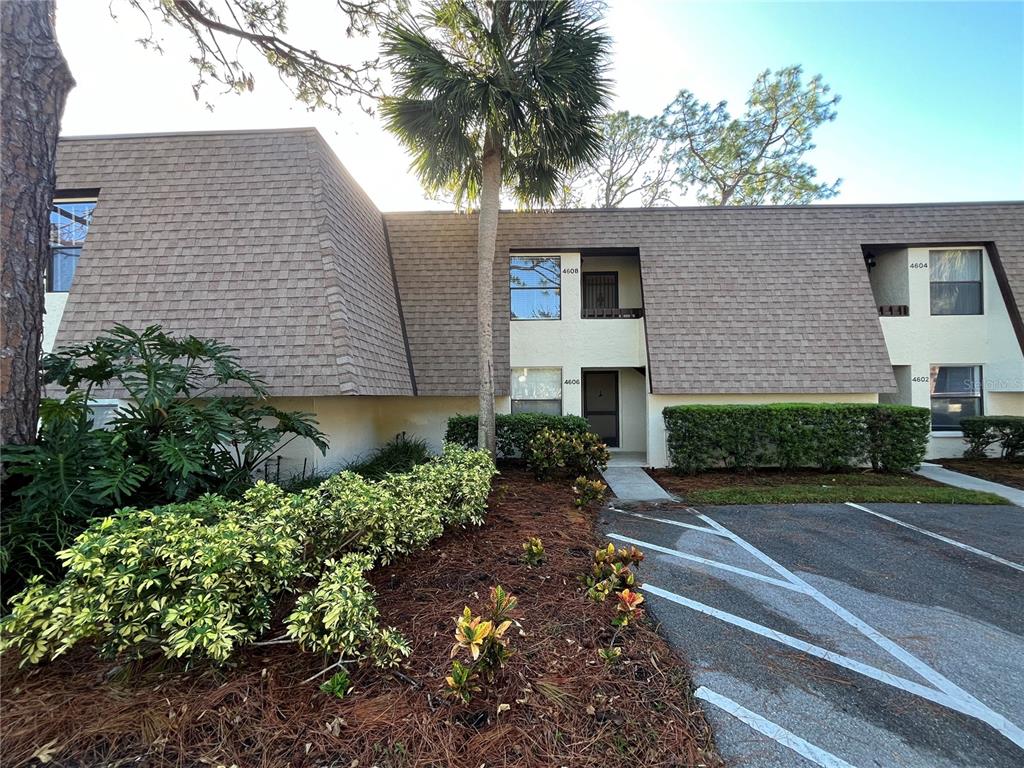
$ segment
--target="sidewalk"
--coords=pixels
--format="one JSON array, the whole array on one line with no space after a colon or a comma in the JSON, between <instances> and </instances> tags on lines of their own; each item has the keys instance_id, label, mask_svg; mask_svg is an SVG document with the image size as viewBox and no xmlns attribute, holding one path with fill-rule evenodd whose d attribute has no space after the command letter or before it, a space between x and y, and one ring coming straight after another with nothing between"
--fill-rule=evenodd
<instances>
[{"instance_id":1,"label":"sidewalk","mask_svg":"<svg viewBox=\"0 0 1024 768\"><path fill-rule=\"evenodd\" d=\"M985 480L950 470L935 464L923 463L916 473L928 478L946 484L966 489L994 493L1007 499L1013 504L1020 507L1024 507L1024 490L1017 489L1006 485Z\"/></svg>"},{"instance_id":2,"label":"sidewalk","mask_svg":"<svg viewBox=\"0 0 1024 768\"><path fill-rule=\"evenodd\" d=\"M632 466L610 466L602 472L602 476L614 495L620 500L633 501L674 501L673 497L669 494L646 473L643 468Z\"/></svg>"}]
</instances>

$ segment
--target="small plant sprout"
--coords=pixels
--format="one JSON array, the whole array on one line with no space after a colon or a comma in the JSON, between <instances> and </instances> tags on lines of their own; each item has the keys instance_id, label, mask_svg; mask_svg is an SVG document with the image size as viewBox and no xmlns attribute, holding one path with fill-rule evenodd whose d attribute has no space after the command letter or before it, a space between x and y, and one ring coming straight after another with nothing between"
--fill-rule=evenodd
<instances>
[{"instance_id":1,"label":"small plant sprout","mask_svg":"<svg viewBox=\"0 0 1024 768\"><path fill-rule=\"evenodd\" d=\"M339 699L343 699L351 688L351 684L349 676L346 670L342 669L320 685L321 691L332 695Z\"/></svg>"},{"instance_id":2,"label":"small plant sprout","mask_svg":"<svg viewBox=\"0 0 1024 768\"><path fill-rule=\"evenodd\" d=\"M621 647L611 647L607 648L599 648L597 651L598 657L606 664L610 666L617 663L621 660L622 652Z\"/></svg>"},{"instance_id":3,"label":"small plant sprout","mask_svg":"<svg viewBox=\"0 0 1024 768\"><path fill-rule=\"evenodd\" d=\"M572 487L574 498L574 504L580 508L587 508L602 501L607 490L607 485L600 480L591 480L584 476L581 476L576 478Z\"/></svg>"},{"instance_id":4,"label":"small plant sprout","mask_svg":"<svg viewBox=\"0 0 1024 768\"><path fill-rule=\"evenodd\" d=\"M613 619L612 624L617 627L625 627L636 622L639 619L643 612L640 606L644 601L643 596L638 593L627 588L619 592L617 596L618 602L616 611L616 615Z\"/></svg>"},{"instance_id":5,"label":"small plant sprout","mask_svg":"<svg viewBox=\"0 0 1024 768\"><path fill-rule=\"evenodd\" d=\"M477 683L479 676L474 670L472 665L463 665L459 660L454 660L452 664L451 673L444 679L447 687L446 694L458 699L465 703L469 703L472 698L473 693L479 692L481 688Z\"/></svg>"},{"instance_id":6,"label":"small plant sprout","mask_svg":"<svg viewBox=\"0 0 1024 768\"><path fill-rule=\"evenodd\" d=\"M523 559L525 563L531 566L539 566L545 560L545 553L542 541L539 537L531 537L521 545L524 551Z\"/></svg>"},{"instance_id":7,"label":"small plant sprout","mask_svg":"<svg viewBox=\"0 0 1024 768\"><path fill-rule=\"evenodd\" d=\"M505 636L512 623L511 612L517 607L518 599L500 586L491 587L486 615L474 616L469 606L465 607L462 615L456 618L455 643L451 649L452 665L451 672L445 681L449 694L468 704L474 692L481 690L477 683L482 676L490 683L511 656ZM454 658L463 652L470 656L468 665Z\"/></svg>"}]
</instances>

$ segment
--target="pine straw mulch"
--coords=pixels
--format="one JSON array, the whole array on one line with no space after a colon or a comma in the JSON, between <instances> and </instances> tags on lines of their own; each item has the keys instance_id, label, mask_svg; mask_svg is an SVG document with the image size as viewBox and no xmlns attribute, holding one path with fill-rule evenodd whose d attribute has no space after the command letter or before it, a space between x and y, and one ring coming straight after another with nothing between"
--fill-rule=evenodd
<instances>
[{"instance_id":1,"label":"pine straw mulch","mask_svg":"<svg viewBox=\"0 0 1024 768\"><path fill-rule=\"evenodd\" d=\"M948 469L977 477L986 480L1024 490L1024 459L1011 460L999 458L971 459L958 458L938 459L933 461Z\"/></svg>"},{"instance_id":2,"label":"pine straw mulch","mask_svg":"<svg viewBox=\"0 0 1024 768\"><path fill-rule=\"evenodd\" d=\"M5 767L47 763L60 766L338 766L344 768L435 766L719 766L708 724L693 698L688 670L648 622L622 634L623 661L610 668L597 659L596 648L608 644L613 605L588 602L577 581L599 542L592 513L574 510L566 483L536 483L520 469L507 469L494 483L487 522L480 528L446 535L434 547L373 574L383 621L397 626L413 645L413 654L397 676L366 668L352 672L353 690L341 701L302 681L324 667L324 660L286 645L248 648L229 666L196 665L192 670L157 657L135 662L103 661L85 648L35 670L16 670L16 658L2 658L0 760ZM498 680L465 706L442 697L454 627L452 619L467 604L481 610L490 586L499 583L519 597L520 632L509 630L515 654ZM548 560L534 569L521 562L521 544L529 535L543 538Z\"/></svg>"}]
</instances>

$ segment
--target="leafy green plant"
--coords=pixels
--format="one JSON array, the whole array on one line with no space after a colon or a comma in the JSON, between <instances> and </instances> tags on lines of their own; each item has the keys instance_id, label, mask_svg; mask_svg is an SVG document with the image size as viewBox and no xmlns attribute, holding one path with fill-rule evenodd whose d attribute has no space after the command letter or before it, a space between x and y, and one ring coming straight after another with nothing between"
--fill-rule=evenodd
<instances>
[{"instance_id":1,"label":"leafy green plant","mask_svg":"<svg viewBox=\"0 0 1024 768\"><path fill-rule=\"evenodd\" d=\"M500 586L491 587L487 609L483 615L474 615L469 606L465 607L462 615L455 618L456 629L455 638L451 653L453 660L451 672L445 679L448 694L468 703L473 693L480 690L479 682L482 678L490 683L507 662L511 655L505 635L513 622L512 613L517 607L518 599ZM455 658L463 652L469 659L468 665Z\"/></svg>"},{"instance_id":2,"label":"leafy green plant","mask_svg":"<svg viewBox=\"0 0 1024 768\"><path fill-rule=\"evenodd\" d=\"M324 573L314 589L298 597L295 608L287 618L287 634L296 640L303 650L337 655L340 660L370 658L378 666L387 668L395 666L410 653L410 646L395 629L378 625L379 612L374 601L375 592L363 574L373 566L373 558L365 554L348 553L338 561L328 560L324 563Z\"/></svg>"},{"instance_id":3,"label":"leafy green plant","mask_svg":"<svg viewBox=\"0 0 1024 768\"><path fill-rule=\"evenodd\" d=\"M623 628L638 621L642 614L642 610L640 607L644 600L643 596L627 587L617 593L616 615L612 620L612 625L618 628Z\"/></svg>"},{"instance_id":4,"label":"leafy green plant","mask_svg":"<svg viewBox=\"0 0 1024 768\"><path fill-rule=\"evenodd\" d=\"M407 437L404 431L376 450L367 460L351 464L346 468L369 479L379 480L388 474L408 472L415 466L427 462L430 457L430 450L425 440Z\"/></svg>"},{"instance_id":5,"label":"leafy green plant","mask_svg":"<svg viewBox=\"0 0 1024 768\"><path fill-rule=\"evenodd\" d=\"M632 567L640 564L644 558L644 554L634 546L625 547L616 549L613 543L609 543L606 547L596 550L594 555L590 573L583 577L588 597L596 602L603 602L609 595L634 586L636 581Z\"/></svg>"},{"instance_id":6,"label":"leafy green plant","mask_svg":"<svg viewBox=\"0 0 1024 768\"><path fill-rule=\"evenodd\" d=\"M345 669L341 669L331 677L320 685L320 690L333 696L342 700L351 688L351 682L348 673Z\"/></svg>"},{"instance_id":7,"label":"leafy green plant","mask_svg":"<svg viewBox=\"0 0 1024 768\"><path fill-rule=\"evenodd\" d=\"M523 559L526 564L533 566L538 566L543 563L545 556L544 547L542 541L539 537L531 537L521 545L524 552Z\"/></svg>"},{"instance_id":8,"label":"leafy green plant","mask_svg":"<svg viewBox=\"0 0 1024 768\"><path fill-rule=\"evenodd\" d=\"M1024 416L982 416L962 418L960 425L968 447L964 453L964 458L983 458L987 456L990 449L998 444L1001 458L1012 460L1024 457Z\"/></svg>"},{"instance_id":9,"label":"leafy green plant","mask_svg":"<svg viewBox=\"0 0 1024 768\"><path fill-rule=\"evenodd\" d=\"M529 444L540 430L545 428L557 431L579 434L591 432L590 424L585 418L574 415L559 415L528 413L502 414L496 416L496 446L497 456L506 458L517 457L525 457ZM446 435L445 440L469 447L475 447L477 442L477 416L457 415L448 419Z\"/></svg>"},{"instance_id":10,"label":"leafy green plant","mask_svg":"<svg viewBox=\"0 0 1024 768\"><path fill-rule=\"evenodd\" d=\"M53 587L36 578L12 603L12 612L0 625L3 649L18 649L23 664L58 657L80 642L97 642L104 651L142 653L156 648L169 657L208 657L222 662L239 646L254 641L267 631L280 599L311 579L318 580L311 592L300 595L288 620L288 634L309 650L390 665L409 651L395 631L378 627L373 594L363 575L368 568L423 546L448 528L480 523L495 467L489 454L448 445L442 455L404 475L391 475L376 484L347 471L305 493L288 494L276 485L259 482L237 501L210 494L193 501L145 510L126 508L89 526L60 557L67 575Z\"/></svg>"},{"instance_id":11,"label":"leafy green plant","mask_svg":"<svg viewBox=\"0 0 1024 768\"><path fill-rule=\"evenodd\" d=\"M283 411L261 401L267 395L260 380L234 358L235 349L214 340L171 336L155 325L138 333L120 324L89 343L63 348L42 358L44 384L64 392L62 400L43 400L39 438L35 445L5 447L4 466L17 488L5 505L3 566L5 582L10 568L22 576L46 570L56 553L92 519L125 504L141 507L191 500L211 491L235 497L251 486L253 473L264 462L295 439L308 439L324 453L328 444L310 414ZM99 391L124 398L112 420L102 429L94 429L92 402ZM221 396L225 388L244 391L246 396Z\"/></svg>"},{"instance_id":12,"label":"leafy green plant","mask_svg":"<svg viewBox=\"0 0 1024 768\"><path fill-rule=\"evenodd\" d=\"M669 453L673 467L680 473L694 473L719 466L731 469L747 469L760 466L778 466L783 468L814 467L830 470L869 464L876 469L892 472L905 472L918 466L924 457L930 430L930 413L927 409L901 405L777 403L764 405L692 405L667 407L663 412L666 427Z\"/></svg>"},{"instance_id":13,"label":"leafy green plant","mask_svg":"<svg viewBox=\"0 0 1024 768\"><path fill-rule=\"evenodd\" d=\"M572 487L574 499L574 503L577 507L584 508L600 503L603 499L607 491L608 487L603 481L597 479L591 480L584 476L576 477Z\"/></svg>"},{"instance_id":14,"label":"leafy green plant","mask_svg":"<svg viewBox=\"0 0 1024 768\"><path fill-rule=\"evenodd\" d=\"M622 651L621 647L615 646L609 646L611 647L597 649L597 654L600 660L610 666L618 663L621 659L622 655Z\"/></svg>"},{"instance_id":15,"label":"leafy green plant","mask_svg":"<svg viewBox=\"0 0 1024 768\"><path fill-rule=\"evenodd\" d=\"M586 476L606 468L610 455L607 448L597 435L591 432L581 433L571 433L544 428L537 432L529 443L525 457L527 465L538 480L545 480L557 476Z\"/></svg>"}]
</instances>

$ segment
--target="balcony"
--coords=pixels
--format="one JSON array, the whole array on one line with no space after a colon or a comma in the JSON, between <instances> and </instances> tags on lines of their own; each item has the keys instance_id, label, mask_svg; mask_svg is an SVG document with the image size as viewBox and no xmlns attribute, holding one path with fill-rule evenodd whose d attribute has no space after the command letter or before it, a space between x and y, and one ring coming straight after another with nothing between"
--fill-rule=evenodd
<instances>
[{"instance_id":1,"label":"balcony","mask_svg":"<svg viewBox=\"0 0 1024 768\"><path fill-rule=\"evenodd\" d=\"M583 307L581 311L581 317L584 319L639 319L644 316L644 312L643 308L601 307Z\"/></svg>"}]
</instances>

